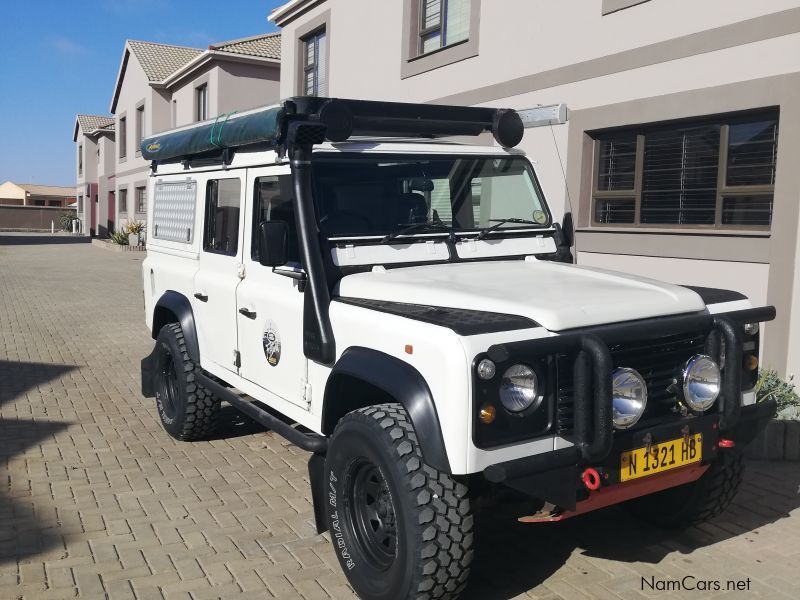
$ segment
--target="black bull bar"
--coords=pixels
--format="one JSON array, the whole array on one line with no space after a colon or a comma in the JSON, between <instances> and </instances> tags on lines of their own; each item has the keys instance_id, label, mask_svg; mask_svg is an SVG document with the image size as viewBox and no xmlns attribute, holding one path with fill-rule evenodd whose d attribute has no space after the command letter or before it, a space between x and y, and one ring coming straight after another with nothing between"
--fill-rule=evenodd
<instances>
[{"instance_id":1,"label":"black bull bar","mask_svg":"<svg viewBox=\"0 0 800 600\"><path fill-rule=\"evenodd\" d=\"M738 422L741 408L741 396L743 324L771 321L777 314L773 305L714 315L704 313L640 320L626 323L593 327L556 336L495 345L489 348L488 356L496 362L503 362L512 357L517 360L557 354L576 353L574 367L574 408L575 416L574 441L584 463L596 463L605 459L611 451L613 442L612 401L612 377L613 364L609 345L645 339L652 339L690 332L706 332L706 352L718 361L720 352L720 339L724 340L726 360L722 373L721 391L718 403L720 431L732 430Z\"/></svg>"}]
</instances>

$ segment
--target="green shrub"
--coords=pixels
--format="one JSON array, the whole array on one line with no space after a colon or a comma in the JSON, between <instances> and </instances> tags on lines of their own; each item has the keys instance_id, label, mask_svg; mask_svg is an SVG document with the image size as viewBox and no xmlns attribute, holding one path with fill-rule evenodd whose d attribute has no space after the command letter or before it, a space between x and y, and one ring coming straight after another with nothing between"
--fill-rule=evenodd
<instances>
[{"instance_id":1,"label":"green shrub","mask_svg":"<svg viewBox=\"0 0 800 600\"><path fill-rule=\"evenodd\" d=\"M124 231L117 231L110 234L109 237L113 243L120 245L125 246L129 245L128 234Z\"/></svg>"},{"instance_id":2,"label":"green shrub","mask_svg":"<svg viewBox=\"0 0 800 600\"><path fill-rule=\"evenodd\" d=\"M773 398L777 401L777 416L781 419L800 419L800 397L797 392L793 380L793 376L786 381L779 377L776 371L771 369L763 369L756 386L756 395L758 402Z\"/></svg>"},{"instance_id":3,"label":"green shrub","mask_svg":"<svg viewBox=\"0 0 800 600\"><path fill-rule=\"evenodd\" d=\"M77 215L73 213L65 213L60 216L58 222L63 231L72 232L73 228L72 222L79 220L78 219Z\"/></svg>"},{"instance_id":4,"label":"green shrub","mask_svg":"<svg viewBox=\"0 0 800 600\"><path fill-rule=\"evenodd\" d=\"M140 234L144 231L145 227L145 223L141 221L129 221L124 229L125 232L131 234Z\"/></svg>"}]
</instances>

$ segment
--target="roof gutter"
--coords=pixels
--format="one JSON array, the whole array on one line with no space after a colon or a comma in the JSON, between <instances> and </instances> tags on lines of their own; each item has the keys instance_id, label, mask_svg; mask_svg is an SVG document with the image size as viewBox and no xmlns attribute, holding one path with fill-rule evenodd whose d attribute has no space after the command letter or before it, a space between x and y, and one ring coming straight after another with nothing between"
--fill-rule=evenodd
<instances>
[{"instance_id":1,"label":"roof gutter","mask_svg":"<svg viewBox=\"0 0 800 600\"><path fill-rule=\"evenodd\" d=\"M291 0L268 15L268 21L272 22L281 27L287 24L294 19L313 7L326 1L327 0Z\"/></svg>"}]
</instances>

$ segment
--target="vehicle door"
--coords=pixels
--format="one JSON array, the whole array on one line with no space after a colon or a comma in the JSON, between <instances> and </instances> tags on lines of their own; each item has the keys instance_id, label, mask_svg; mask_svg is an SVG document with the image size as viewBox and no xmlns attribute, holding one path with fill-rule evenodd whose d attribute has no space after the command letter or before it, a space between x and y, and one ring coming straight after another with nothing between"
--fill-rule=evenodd
<instances>
[{"instance_id":1,"label":"vehicle door","mask_svg":"<svg viewBox=\"0 0 800 600\"><path fill-rule=\"evenodd\" d=\"M289 165L248 169L248 189L253 199L252 206L248 209L244 260L246 276L237 289L237 314L241 361L240 376L289 402L307 409L310 402L310 392L307 388L307 362L303 352L303 281L297 278L304 275L301 267L293 201L292 181ZM259 264L258 243L258 231L261 221L283 221L289 225L289 241L288 264L280 267L266 267Z\"/></svg>"},{"instance_id":2,"label":"vehicle door","mask_svg":"<svg viewBox=\"0 0 800 600\"><path fill-rule=\"evenodd\" d=\"M244 178L246 171L242 170L211 175L205 184L205 197L203 214L202 241L199 257L199 267L194 279L194 292L192 301L201 354L201 362L205 368L211 362L229 371L238 372L239 360L236 321L236 288L240 283L243 272L242 260L243 250L243 223L242 212L245 184Z\"/></svg>"}]
</instances>

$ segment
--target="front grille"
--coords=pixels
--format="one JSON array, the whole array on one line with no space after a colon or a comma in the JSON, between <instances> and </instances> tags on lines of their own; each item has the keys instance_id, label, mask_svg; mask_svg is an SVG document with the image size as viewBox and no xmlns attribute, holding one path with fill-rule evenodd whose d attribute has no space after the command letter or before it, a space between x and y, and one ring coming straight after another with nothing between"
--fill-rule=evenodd
<instances>
[{"instance_id":1,"label":"front grille","mask_svg":"<svg viewBox=\"0 0 800 600\"><path fill-rule=\"evenodd\" d=\"M614 367L629 367L639 372L646 381L648 389L648 403L640 425L667 417L676 411L676 398L675 391L670 389L675 380L675 375L683 364L694 355L704 353L706 335L701 333L685 334L651 340L644 340L613 345L610 348ZM557 367L558 385L558 409L557 414L559 435L570 436L574 428L573 368L575 354L558 355Z\"/></svg>"}]
</instances>

